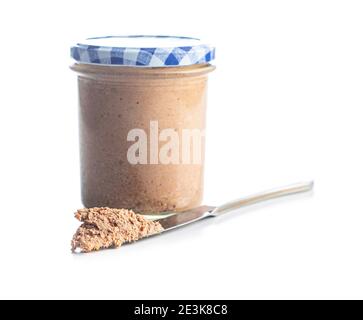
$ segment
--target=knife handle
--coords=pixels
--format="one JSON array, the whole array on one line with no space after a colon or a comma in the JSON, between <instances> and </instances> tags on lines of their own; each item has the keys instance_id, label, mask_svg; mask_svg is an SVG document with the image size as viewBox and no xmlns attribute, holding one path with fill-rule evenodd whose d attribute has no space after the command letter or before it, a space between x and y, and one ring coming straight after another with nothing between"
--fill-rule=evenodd
<instances>
[{"instance_id":1,"label":"knife handle","mask_svg":"<svg viewBox=\"0 0 363 320\"><path fill-rule=\"evenodd\" d=\"M302 182L274 189L259 193L249 196L233 201L229 202L214 209L210 214L210 216L219 216L233 210L238 209L242 207L261 202L290 195L294 194L299 193L310 191L313 189L314 184L313 180L308 182Z\"/></svg>"}]
</instances>

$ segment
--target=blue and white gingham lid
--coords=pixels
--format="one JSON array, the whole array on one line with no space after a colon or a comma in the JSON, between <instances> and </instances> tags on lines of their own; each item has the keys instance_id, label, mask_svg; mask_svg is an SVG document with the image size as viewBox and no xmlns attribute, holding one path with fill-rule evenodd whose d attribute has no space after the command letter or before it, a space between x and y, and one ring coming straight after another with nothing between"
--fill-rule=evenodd
<instances>
[{"instance_id":1,"label":"blue and white gingham lid","mask_svg":"<svg viewBox=\"0 0 363 320\"><path fill-rule=\"evenodd\" d=\"M71 48L71 57L79 63L111 65L137 66L140 67L161 67L184 66L209 63L215 58L215 48L207 44L203 43L200 39L188 37L168 36L156 36L135 35L131 36L110 36L89 38L84 41L79 43Z\"/></svg>"}]
</instances>

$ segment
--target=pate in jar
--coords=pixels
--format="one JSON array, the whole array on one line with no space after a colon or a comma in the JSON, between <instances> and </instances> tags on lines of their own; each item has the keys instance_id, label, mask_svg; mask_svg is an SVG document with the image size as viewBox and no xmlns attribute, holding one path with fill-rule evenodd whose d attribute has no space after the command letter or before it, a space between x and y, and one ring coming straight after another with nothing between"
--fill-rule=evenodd
<instances>
[{"instance_id":1,"label":"pate in jar","mask_svg":"<svg viewBox=\"0 0 363 320\"><path fill-rule=\"evenodd\" d=\"M110 36L87 39L71 48L71 55L75 62L71 67L78 74L79 102L79 120L82 200L85 207L100 207L127 208L142 213L155 213L186 210L201 205L203 190L206 100L207 90L207 74L216 68L211 64L215 54L215 49L196 38L164 36Z\"/></svg>"}]
</instances>

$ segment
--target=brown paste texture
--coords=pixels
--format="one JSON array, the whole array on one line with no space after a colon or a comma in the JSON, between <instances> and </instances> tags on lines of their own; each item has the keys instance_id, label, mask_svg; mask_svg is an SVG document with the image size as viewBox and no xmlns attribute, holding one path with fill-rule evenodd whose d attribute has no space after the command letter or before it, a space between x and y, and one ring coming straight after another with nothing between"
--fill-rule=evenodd
<instances>
[{"instance_id":1,"label":"brown paste texture","mask_svg":"<svg viewBox=\"0 0 363 320\"><path fill-rule=\"evenodd\" d=\"M105 207L96 207L92 208L86 208L78 210L75 214L75 218L83 223L78 229L73 237L71 244L72 248L72 252L85 252L97 251L101 249L120 247L124 243L136 241L142 238L147 237L162 232L163 228L158 222L146 220L142 215L137 214L130 210L122 209L116 209Z\"/></svg>"}]
</instances>

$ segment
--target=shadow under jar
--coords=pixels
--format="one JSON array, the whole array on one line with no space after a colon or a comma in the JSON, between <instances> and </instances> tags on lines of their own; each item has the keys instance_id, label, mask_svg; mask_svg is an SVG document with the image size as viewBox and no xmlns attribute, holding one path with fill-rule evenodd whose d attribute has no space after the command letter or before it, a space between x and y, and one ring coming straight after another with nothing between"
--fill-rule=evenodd
<instances>
[{"instance_id":1,"label":"shadow under jar","mask_svg":"<svg viewBox=\"0 0 363 320\"><path fill-rule=\"evenodd\" d=\"M216 68L208 63L214 58L214 49L192 38L128 36L130 37L110 37L91 39L72 48L72 57L77 61L71 67L78 75L81 178L82 201L86 207L105 206L117 208L127 208L142 213L157 213L169 211L183 211L201 204L203 192L204 152L204 139L207 84L207 74ZM168 58L172 54L174 59Z\"/></svg>"}]
</instances>

